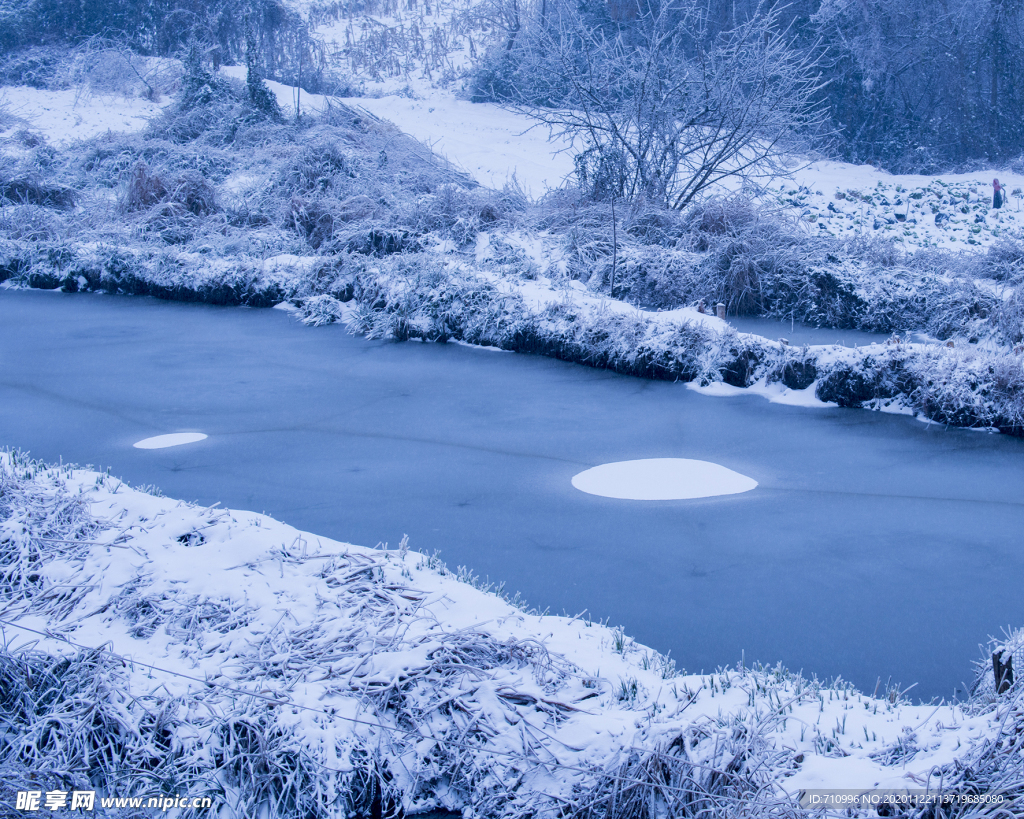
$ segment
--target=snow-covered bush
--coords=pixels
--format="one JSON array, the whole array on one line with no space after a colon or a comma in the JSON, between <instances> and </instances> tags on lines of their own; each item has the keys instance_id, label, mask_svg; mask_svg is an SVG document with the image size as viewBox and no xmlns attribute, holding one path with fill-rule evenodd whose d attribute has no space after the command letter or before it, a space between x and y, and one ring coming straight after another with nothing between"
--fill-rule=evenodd
<instances>
[{"instance_id":1,"label":"snow-covered bush","mask_svg":"<svg viewBox=\"0 0 1024 819\"><path fill-rule=\"evenodd\" d=\"M45 243L53 240L63 232L64 225L60 217L51 209L31 204L24 204L3 209L0 213L0 230L10 241L29 243Z\"/></svg>"},{"instance_id":2,"label":"snow-covered bush","mask_svg":"<svg viewBox=\"0 0 1024 819\"><path fill-rule=\"evenodd\" d=\"M1011 342L1017 345L1024 340L1024 290L1021 286L1023 281L1011 290L1007 297L999 302L993 311L993 317L994 323L1003 336Z\"/></svg>"},{"instance_id":3,"label":"snow-covered bush","mask_svg":"<svg viewBox=\"0 0 1024 819\"><path fill-rule=\"evenodd\" d=\"M441 237L450 239L459 247L465 246L474 240L481 230L497 228L508 218L510 209L508 199L492 192L453 183L447 183L439 186L431 193L418 197L395 217L417 234L436 234Z\"/></svg>"},{"instance_id":4,"label":"snow-covered bush","mask_svg":"<svg viewBox=\"0 0 1024 819\"><path fill-rule=\"evenodd\" d=\"M980 275L999 281L1008 281L1019 285L1024 279L1024 240L1011 236L1004 236L992 243L980 259L981 265Z\"/></svg>"},{"instance_id":5,"label":"snow-covered bush","mask_svg":"<svg viewBox=\"0 0 1024 819\"><path fill-rule=\"evenodd\" d=\"M344 315L343 303L329 295L323 294L310 297L299 304L299 311L300 320L306 325L315 327L328 325L342 319Z\"/></svg>"}]
</instances>

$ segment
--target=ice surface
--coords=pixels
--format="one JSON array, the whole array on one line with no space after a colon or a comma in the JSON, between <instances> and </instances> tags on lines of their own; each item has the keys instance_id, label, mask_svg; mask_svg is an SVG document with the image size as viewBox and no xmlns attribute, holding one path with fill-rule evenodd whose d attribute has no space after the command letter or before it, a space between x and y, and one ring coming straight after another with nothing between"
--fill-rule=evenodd
<instances>
[{"instance_id":1,"label":"ice surface","mask_svg":"<svg viewBox=\"0 0 1024 819\"><path fill-rule=\"evenodd\" d=\"M978 434L887 413L780 406L753 395L709 399L680 384L632 378L536 356L490 353L449 344L397 344L352 337L341 324L310 330L282 310L239 310L116 296L0 291L0 428L6 443L43 458L109 466L134 484L155 484L169 496L271 512L278 519L325 535L373 544L409 536L413 549L474 569L538 606L608 618L693 671L736 662L741 655L825 676L840 674L868 691L891 676L924 697L948 696L970 676L979 641L1019 619L1018 580L1024 573L1018 534L1024 514L1024 440ZM596 464L673 455L720 464L758 481L756 492L691 500L630 502L580 492L571 477ZM157 431L203 430L210 442L147 452L131 445ZM812 402L814 390L790 391L779 397Z\"/></svg>"},{"instance_id":2,"label":"ice surface","mask_svg":"<svg viewBox=\"0 0 1024 819\"><path fill-rule=\"evenodd\" d=\"M702 498L743 493L756 488L757 481L718 464L705 461L679 458L656 458L615 462L594 467L578 474L571 479L573 486L586 493L605 497L635 500L673 500Z\"/></svg>"}]
</instances>

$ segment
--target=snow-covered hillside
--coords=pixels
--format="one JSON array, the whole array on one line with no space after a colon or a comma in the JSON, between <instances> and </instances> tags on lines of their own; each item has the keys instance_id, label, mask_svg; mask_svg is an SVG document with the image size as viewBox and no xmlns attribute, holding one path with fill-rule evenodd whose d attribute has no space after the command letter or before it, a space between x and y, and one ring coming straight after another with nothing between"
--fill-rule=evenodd
<instances>
[{"instance_id":1,"label":"snow-covered hillside","mask_svg":"<svg viewBox=\"0 0 1024 819\"><path fill-rule=\"evenodd\" d=\"M841 238L874 237L893 240L908 251L924 247L963 249L987 246L999 238L1020 236L1024 225L1021 202L1024 197L1024 174L1002 169L932 176L890 174L875 168L825 160L806 161L794 157L791 176L769 184L764 194L766 204L800 219L809 234L821 233ZM471 175L479 184L498 189L511 183L535 199L565 183L573 173L572 145L529 118L489 103L471 103L424 77L408 81L396 91L394 82L370 83L374 96L336 99L389 121ZM16 132L35 133L57 146L88 139L105 132L137 132L172 102L174 96L164 95L156 103L134 93L104 93L85 86L53 91L22 86L0 88L0 109L6 114L0 125L7 137ZM332 103L332 99L271 81L267 82L286 116L294 116L297 105L308 114L322 114ZM992 210L992 178L998 178L1007 195L1003 209ZM244 80L245 68L236 66L219 69L224 76Z\"/></svg>"},{"instance_id":2,"label":"snow-covered hillside","mask_svg":"<svg viewBox=\"0 0 1024 819\"><path fill-rule=\"evenodd\" d=\"M315 32L345 68L342 56L379 30L427 33L445 45L439 58L449 67L445 77L429 70L430 54L422 49L407 56L400 71L356 74L366 96L335 100L363 109L394 124L470 174L479 184L498 189L511 182L535 199L562 185L574 172L572 145L529 118L489 103L472 104L460 96L464 73L471 63L472 40L486 41L486 23L468 19L472 4L459 2L338 19L327 18ZM875 168L825 160L806 161L794 156L791 176L768 184L764 202L800 219L809 234L819 233L842 238L862 236L892 239L908 251L923 247L966 249L986 246L1002 237L1021 236L1024 175L1006 168L932 176L890 174ZM174 99L171 93L159 94L156 102L137 78L114 93L81 76L78 86L57 90L11 86L0 88L0 108L6 115L0 123L7 135L28 129L57 146L103 133L139 131ZM268 80L285 116L294 116L297 105L308 114L323 114L333 100ZM152 61L145 75L159 88L173 92L180 67L173 60ZM991 210L993 177L999 179L1008 197L1001 210ZM245 67L224 66L221 75L244 81ZM296 8L306 17L311 10L300 4Z\"/></svg>"},{"instance_id":3,"label":"snow-covered hillside","mask_svg":"<svg viewBox=\"0 0 1024 819\"><path fill-rule=\"evenodd\" d=\"M82 770L70 777L121 793L149 793L149 775L121 775L121 768L153 739L153 712L166 738L155 775L175 778L179 792L214 794L224 816L254 815L268 795L262 775L244 776L256 760L245 731L260 731L262 765L299 771L305 786L285 785L285 795L316 816L339 804L358 811L359 789L372 779L394 807L473 809L474 815L519 816L642 793L666 805L683 798L793 812L800 792L820 788L961 788L967 768L976 782L1020 752L1019 686L997 697L990 671L967 704L910 705L895 690L860 693L841 681L808 680L780 668L732 668L691 675L617 630L577 617L539 616L486 589L463 569L455 573L403 543L371 549L332 541L251 512L199 507L130 488L116 477L70 467L47 467L10 452L0 455L0 578L6 651L2 673L31 699L34 689L18 668L60 680L66 694L39 702L18 724L33 770ZM87 760L64 713L77 694L98 685L105 691L98 713L119 715L120 733L102 757ZM16 789L26 772L12 759L0 760L6 787ZM1014 799L1024 783L1019 771L993 792ZM48 665L47 655L69 658L63 667Z\"/></svg>"}]
</instances>

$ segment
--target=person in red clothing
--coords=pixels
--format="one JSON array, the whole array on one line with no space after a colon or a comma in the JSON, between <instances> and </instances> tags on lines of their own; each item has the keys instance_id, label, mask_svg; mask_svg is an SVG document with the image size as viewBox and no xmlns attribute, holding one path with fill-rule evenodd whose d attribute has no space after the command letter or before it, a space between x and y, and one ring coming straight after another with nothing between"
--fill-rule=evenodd
<instances>
[{"instance_id":1,"label":"person in red clothing","mask_svg":"<svg viewBox=\"0 0 1024 819\"><path fill-rule=\"evenodd\" d=\"M1003 201L1004 199L1001 186L998 179L993 179L993 201L992 206L994 209L998 209L1002 207Z\"/></svg>"}]
</instances>

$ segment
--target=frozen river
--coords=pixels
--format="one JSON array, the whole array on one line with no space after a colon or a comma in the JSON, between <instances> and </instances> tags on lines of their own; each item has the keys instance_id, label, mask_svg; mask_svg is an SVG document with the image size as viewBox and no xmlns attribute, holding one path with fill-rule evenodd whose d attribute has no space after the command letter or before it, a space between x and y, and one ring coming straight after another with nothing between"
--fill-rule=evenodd
<instances>
[{"instance_id":1,"label":"frozen river","mask_svg":"<svg viewBox=\"0 0 1024 819\"><path fill-rule=\"evenodd\" d=\"M863 411L779 407L754 396L723 399L701 396L679 384L650 382L546 359L444 345L375 343L351 336L340 326L306 329L283 311L206 307L109 296L0 291L0 445L20 447L40 458L96 464L134 483L155 484L170 496L262 512L316 533L367 545L409 537L411 547L504 583L543 610L591 613L672 656L691 673L741 660L782 664L821 676L841 675L869 692L891 677L925 698L950 695L970 678L979 643L1009 625L1024 625L1019 589L1024 569L1024 441ZM587 494L572 487L572 476L601 463L647 458L689 458L714 462L759 482L744 494L684 501L632 501ZM206 433L207 439L168 449L134 449L142 438L183 431Z\"/></svg>"}]
</instances>

